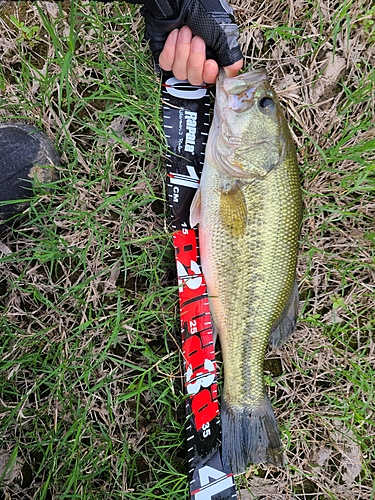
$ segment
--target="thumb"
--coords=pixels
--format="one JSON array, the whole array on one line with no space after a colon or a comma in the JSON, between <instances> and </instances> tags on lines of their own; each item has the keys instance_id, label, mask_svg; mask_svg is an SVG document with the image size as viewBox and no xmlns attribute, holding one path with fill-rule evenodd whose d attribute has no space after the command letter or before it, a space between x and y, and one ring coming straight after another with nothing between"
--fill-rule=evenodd
<instances>
[{"instance_id":1,"label":"thumb","mask_svg":"<svg viewBox=\"0 0 375 500\"><path fill-rule=\"evenodd\" d=\"M243 65L243 59L240 59L242 60L237 61L233 64L229 66L227 66L223 68L227 77L235 77L241 69Z\"/></svg>"}]
</instances>

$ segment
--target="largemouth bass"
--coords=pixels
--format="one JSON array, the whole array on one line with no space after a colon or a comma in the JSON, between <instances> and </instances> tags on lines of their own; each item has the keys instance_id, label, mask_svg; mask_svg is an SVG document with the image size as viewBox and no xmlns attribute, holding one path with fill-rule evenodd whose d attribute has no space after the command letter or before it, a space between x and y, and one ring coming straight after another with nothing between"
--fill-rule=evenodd
<instances>
[{"instance_id":1,"label":"largemouth bass","mask_svg":"<svg viewBox=\"0 0 375 500\"><path fill-rule=\"evenodd\" d=\"M224 364L224 383L221 412L223 441L222 450L224 465L236 474L244 472L249 463L271 463L281 467L283 461L280 437L275 417L265 389L263 370L264 357L268 342L277 346L294 328L298 311L298 296L295 276L301 215L301 196L299 174L295 149L288 126L275 93L264 70L255 70L233 78L226 78L223 71L218 77L214 117L207 143L205 161L200 185L191 207L191 226L198 224L202 268L206 279L214 327L219 336Z\"/></svg>"}]
</instances>

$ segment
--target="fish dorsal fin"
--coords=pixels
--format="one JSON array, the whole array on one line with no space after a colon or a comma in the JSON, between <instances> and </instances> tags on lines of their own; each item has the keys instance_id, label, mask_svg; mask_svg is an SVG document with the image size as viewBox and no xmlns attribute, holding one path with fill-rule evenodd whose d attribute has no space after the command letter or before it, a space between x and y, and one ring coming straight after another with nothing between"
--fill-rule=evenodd
<instances>
[{"instance_id":1,"label":"fish dorsal fin","mask_svg":"<svg viewBox=\"0 0 375 500\"><path fill-rule=\"evenodd\" d=\"M298 308L299 302L297 281L295 279L293 288L288 301L284 310L277 322L273 325L269 339L269 343L272 347L276 348L280 346L287 338L293 331L296 324L297 319L298 315Z\"/></svg>"},{"instance_id":2,"label":"fish dorsal fin","mask_svg":"<svg viewBox=\"0 0 375 500\"><path fill-rule=\"evenodd\" d=\"M193 228L198 224L200 223L201 219L201 192L200 188L198 188L195 194L191 204L190 211L190 224L191 228Z\"/></svg>"},{"instance_id":3,"label":"fish dorsal fin","mask_svg":"<svg viewBox=\"0 0 375 500\"><path fill-rule=\"evenodd\" d=\"M227 192L222 191L220 195L220 217L224 228L234 237L240 237L244 235L247 224L247 212L246 201L243 192L239 187L235 187L235 188Z\"/></svg>"}]
</instances>

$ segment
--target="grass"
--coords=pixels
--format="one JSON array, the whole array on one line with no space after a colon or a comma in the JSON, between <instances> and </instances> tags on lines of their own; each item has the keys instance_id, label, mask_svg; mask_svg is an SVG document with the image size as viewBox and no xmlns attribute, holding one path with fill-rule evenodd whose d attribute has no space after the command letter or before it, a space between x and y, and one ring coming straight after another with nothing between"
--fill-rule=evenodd
<instances>
[{"instance_id":1,"label":"grass","mask_svg":"<svg viewBox=\"0 0 375 500\"><path fill-rule=\"evenodd\" d=\"M62 166L57 171L58 179L33 200L21 226L4 237L13 253L2 260L2 379L2 454L13 453L21 472L15 483L2 479L3 493L26 498L161 498L164 490L173 489L177 499L186 491L186 468L181 451L184 442L180 380L176 378L179 361L173 334L176 327L176 291L171 237L164 229L164 204L159 90L138 35L123 39L120 34L134 29L133 14L126 5L107 6L94 4L85 6L58 4L57 18L46 13L41 4L34 4L24 22L40 26L39 37L47 41L45 51L50 54L45 66L34 54L43 51L43 46L30 46L25 39L16 41L20 65L5 67L6 77L17 90L19 99L14 105L7 105L3 94L2 108L8 117L34 120L35 109L39 118L35 123L45 129L45 120L54 124L49 131L62 155ZM40 91L30 95L30 82L37 79ZM23 5L9 7L20 17ZM4 17L3 29L11 30ZM115 45L109 55L107 43ZM87 41L91 29L92 44Z\"/></svg>"},{"instance_id":2,"label":"grass","mask_svg":"<svg viewBox=\"0 0 375 500\"><path fill-rule=\"evenodd\" d=\"M53 184L39 187L20 225L1 234L1 242L12 252L0 255L0 413L0 470L1 498L28 499L185 499L188 493L177 295L171 234L167 227L163 136L160 115L160 88L150 63L150 52L142 41L142 20L135 7L124 3L68 2L0 2L0 45L5 48L0 69L0 117L36 124L54 141L62 160ZM300 160L305 207L298 272L302 311L295 334L283 349L267 354L266 373L288 463L284 471L265 466L253 466L237 480L240 499L374 499L374 350L374 171L375 167L374 138L375 62L373 8L370 1L261 3L234 0L247 65L266 66L283 102L292 129Z\"/></svg>"}]
</instances>

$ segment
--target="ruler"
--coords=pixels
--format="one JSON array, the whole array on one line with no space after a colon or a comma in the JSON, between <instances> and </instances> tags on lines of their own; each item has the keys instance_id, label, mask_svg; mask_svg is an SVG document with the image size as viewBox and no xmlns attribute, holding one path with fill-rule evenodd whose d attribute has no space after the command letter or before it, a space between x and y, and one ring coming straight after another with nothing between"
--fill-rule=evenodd
<instances>
[{"instance_id":1,"label":"ruler","mask_svg":"<svg viewBox=\"0 0 375 500\"><path fill-rule=\"evenodd\" d=\"M206 286L200 263L198 235L197 230L189 227L189 214L191 202L198 186L204 162L204 154L210 123L210 100L208 86L192 86L186 81L177 81L172 74L163 73L162 78L162 94L164 131L168 146L166 166L167 170L167 193L172 220L173 239L177 269L186 399L186 426L188 463L191 500L232 500L237 498L233 474L223 468L221 457L221 427L217 388L217 371L211 317Z\"/></svg>"}]
</instances>

